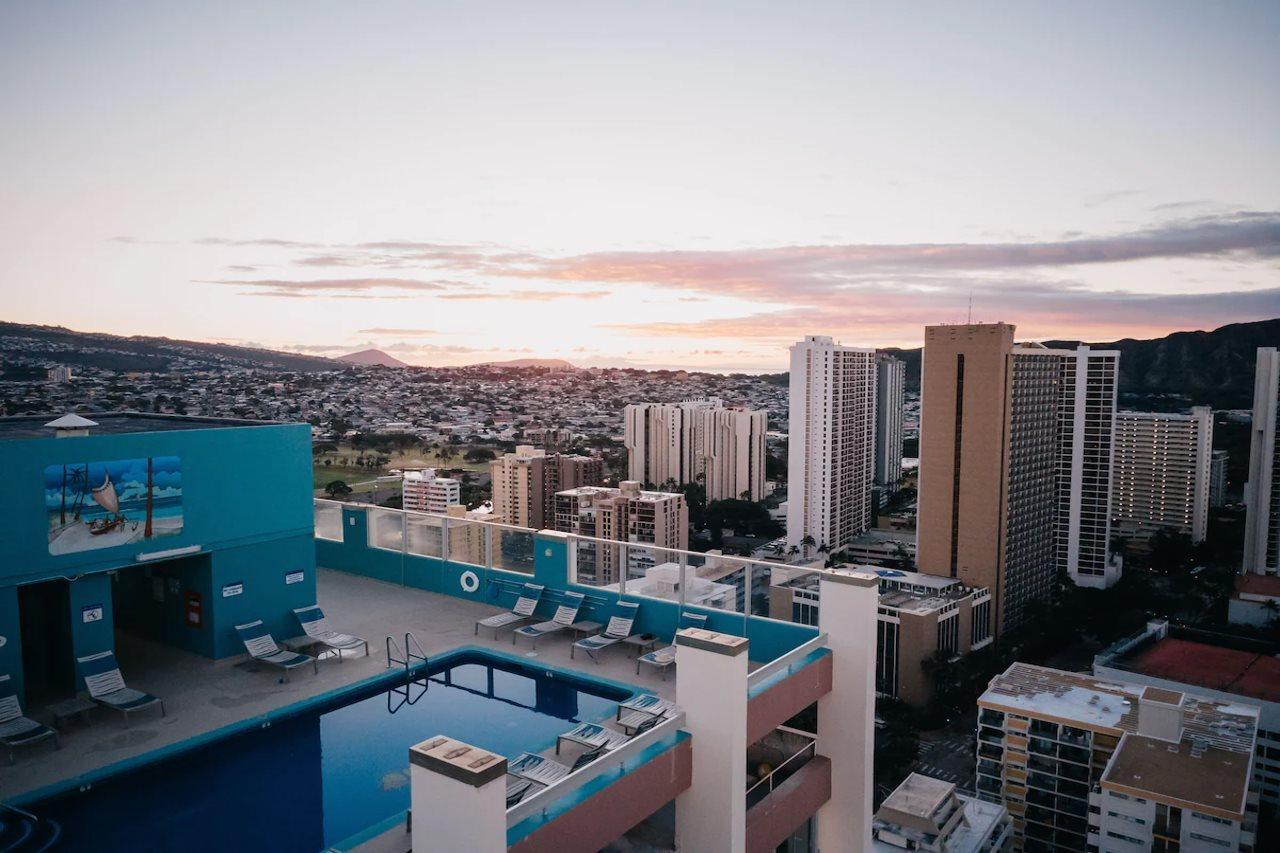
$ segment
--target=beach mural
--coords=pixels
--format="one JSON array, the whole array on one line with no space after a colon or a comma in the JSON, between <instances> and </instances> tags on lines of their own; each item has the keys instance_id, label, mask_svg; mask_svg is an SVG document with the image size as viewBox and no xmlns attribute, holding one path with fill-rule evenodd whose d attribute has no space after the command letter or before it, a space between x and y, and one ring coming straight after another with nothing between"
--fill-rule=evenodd
<instances>
[{"instance_id":1,"label":"beach mural","mask_svg":"<svg viewBox=\"0 0 1280 853\"><path fill-rule=\"evenodd\" d=\"M183 525L181 463L177 455L120 460L55 465L45 468L44 481L48 527L48 547L50 554L59 555L116 546L180 534Z\"/></svg>"}]
</instances>

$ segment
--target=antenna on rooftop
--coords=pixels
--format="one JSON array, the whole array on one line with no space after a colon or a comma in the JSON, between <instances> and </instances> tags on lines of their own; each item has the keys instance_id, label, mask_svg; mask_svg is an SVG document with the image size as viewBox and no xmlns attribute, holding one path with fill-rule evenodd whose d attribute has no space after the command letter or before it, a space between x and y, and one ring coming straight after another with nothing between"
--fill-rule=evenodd
<instances>
[{"instance_id":1,"label":"antenna on rooftop","mask_svg":"<svg viewBox=\"0 0 1280 853\"><path fill-rule=\"evenodd\" d=\"M971 288L969 295L968 302L968 310L967 325L972 325L972 316L973 296L973 292Z\"/></svg>"}]
</instances>

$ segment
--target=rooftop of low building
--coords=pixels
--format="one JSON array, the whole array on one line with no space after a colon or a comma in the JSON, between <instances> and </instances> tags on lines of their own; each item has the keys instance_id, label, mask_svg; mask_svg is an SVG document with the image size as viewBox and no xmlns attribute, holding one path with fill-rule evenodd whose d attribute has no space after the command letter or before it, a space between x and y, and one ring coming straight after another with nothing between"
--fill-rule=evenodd
<instances>
[{"instance_id":1,"label":"rooftop of low building","mask_svg":"<svg viewBox=\"0 0 1280 853\"><path fill-rule=\"evenodd\" d=\"M978 701L981 706L1116 735L1139 732L1139 703L1144 691L1153 689L1020 662L1016 662L993 679ZM1181 743L1217 747L1238 753L1253 754L1259 710L1254 707L1185 694L1181 698ZM1146 697L1156 701L1171 698L1172 692L1157 689Z\"/></svg>"},{"instance_id":2,"label":"rooftop of low building","mask_svg":"<svg viewBox=\"0 0 1280 853\"><path fill-rule=\"evenodd\" d=\"M1280 702L1280 658L1265 650L1257 648L1245 648L1243 643L1235 646L1184 637L1168 636L1139 643L1108 661L1108 665L1119 669L1179 683L1271 702Z\"/></svg>"},{"instance_id":3,"label":"rooftop of low building","mask_svg":"<svg viewBox=\"0 0 1280 853\"><path fill-rule=\"evenodd\" d=\"M129 412L82 412L74 415L92 422L92 426L85 426L90 435L159 432L165 431L278 425L278 422L270 421ZM67 415L54 413L49 415L0 417L0 440L49 438L56 434L55 428L47 425Z\"/></svg>"},{"instance_id":4,"label":"rooftop of low building","mask_svg":"<svg viewBox=\"0 0 1280 853\"><path fill-rule=\"evenodd\" d=\"M1136 792L1174 804L1185 804L1227 819L1241 819L1244 813L1252 766L1251 754L1211 745L1200 747L1192 740L1184 739L1176 744L1161 739L1130 733L1122 739L1100 782L1104 788L1120 789L1123 793Z\"/></svg>"}]
</instances>

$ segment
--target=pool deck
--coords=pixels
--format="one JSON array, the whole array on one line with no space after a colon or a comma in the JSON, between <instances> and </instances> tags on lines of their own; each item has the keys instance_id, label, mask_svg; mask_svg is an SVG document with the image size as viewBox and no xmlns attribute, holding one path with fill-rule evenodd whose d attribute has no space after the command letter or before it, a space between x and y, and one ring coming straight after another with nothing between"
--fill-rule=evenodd
<instances>
[{"instance_id":1,"label":"pool deck","mask_svg":"<svg viewBox=\"0 0 1280 853\"><path fill-rule=\"evenodd\" d=\"M475 620L501 611L497 608L321 568L317 574L318 599L334 629L369 639L370 655L320 660L318 676L308 667L294 670L288 683L279 683L279 675L239 657L216 662L155 643L117 633L117 654L128 685L164 698L167 715L149 711L136 713L127 728L121 715L99 708L91 712L91 725L76 720L64 723L60 751L43 744L19 750L13 767L0 763L0 800L4 800L164 748L378 675L386 670L385 637L412 632L429 657L466 645L477 645L628 684L674 699L675 676L663 681L660 674L647 667L637 676L631 648L610 649L599 664L570 657L570 644L565 637L546 638L533 653L525 642L513 647L508 630L495 642L490 631L474 636ZM52 722L43 707L24 708L27 715L43 722Z\"/></svg>"}]
</instances>

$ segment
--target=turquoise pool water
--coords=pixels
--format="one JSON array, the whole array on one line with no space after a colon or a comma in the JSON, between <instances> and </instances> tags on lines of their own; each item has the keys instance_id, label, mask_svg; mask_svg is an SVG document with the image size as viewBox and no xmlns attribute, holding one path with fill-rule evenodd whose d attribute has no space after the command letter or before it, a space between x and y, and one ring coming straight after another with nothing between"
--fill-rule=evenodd
<instances>
[{"instance_id":1,"label":"turquoise pool water","mask_svg":"<svg viewBox=\"0 0 1280 853\"><path fill-rule=\"evenodd\" d=\"M110 851L319 851L409 807L408 747L440 733L511 757L525 750L540 751L576 722L605 718L631 691L562 671L551 671L488 653L468 650L431 664L427 690L410 684L411 705L383 685L320 704L268 726L229 736L94 784L90 790L57 795L28 805L27 809L61 823L64 833L60 849Z\"/></svg>"}]
</instances>

